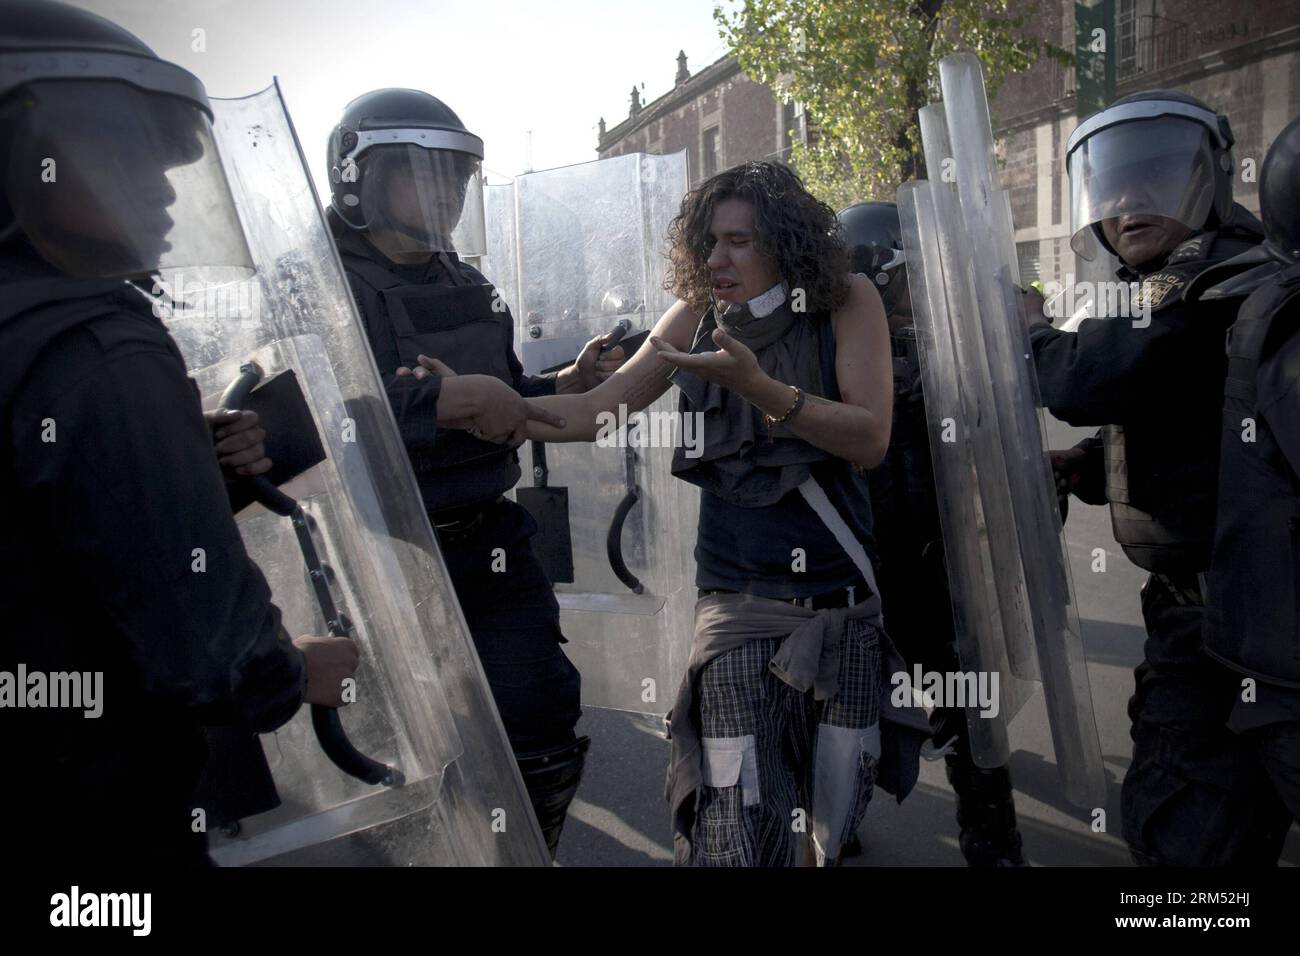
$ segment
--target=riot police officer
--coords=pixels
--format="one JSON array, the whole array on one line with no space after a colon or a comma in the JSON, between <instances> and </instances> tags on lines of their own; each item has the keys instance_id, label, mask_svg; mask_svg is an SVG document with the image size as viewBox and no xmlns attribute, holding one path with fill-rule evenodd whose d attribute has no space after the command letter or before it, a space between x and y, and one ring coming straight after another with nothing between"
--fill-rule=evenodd
<instances>
[{"instance_id":1,"label":"riot police officer","mask_svg":"<svg viewBox=\"0 0 1300 956\"><path fill-rule=\"evenodd\" d=\"M1298 822L1300 816L1300 624L1300 119L1295 119L1276 138L1261 168L1260 201L1266 239L1262 245L1199 276L1187 299L1211 310L1225 301L1243 300L1230 333L1228 377L1225 390L1215 546L1208 582L1205 635L1206 652L1238 674L1229 726L1260 758L1273 789Z\"/></svg>"},{"instance_id":2,"label":"riot police officer","mask_svg":"<svg viewBox=\"0 0 1300 956\"><path fill-rule=\"evenodd\" d=\"M554 855L568 805L576 792L589 742L573 733L579 714L579 674L563 653L557 600L529 541L538 527L526 510L503 496L521 477L515 447L523 440L522 426L493 436L476 427L434 428L448 392L469 377L488 382L511 399L587 389L616 368L621 354L598 358L601 342L593 339L574 366L550 377L526 376L513 350L513 316L484 276L460 259L457 249L482 243L482 143L443 102L420 90L386 89L365 94L349 104L328 142L332 230L429 514L541 827Z\"/></svg>"},{"instance_id":3,"label":"riot police officer","mask_svg":"<svg viewBox=\"0 0 1300 956\"><path fill-rule=\"evenodd\" d=\"M1044 404L1059 418L1073 425L1106 426L1063 468L1087 487L1104 486L1116 539L1130 559L1150 573L1141 597L1148 638L1129 709L1135 750L1122 789L1124 837L1138 863L1208 865L1275 860L1285 834L1273 807L1258 797L1260 773L1224 727L1234 673L1204 653L1201 633L1205 593L1200 579L1211 563L1225 356L1222 341L1236 309L1225 306L1191 320L1181 296L1190 281L1207 267L1253 247L1263 237L1258 219L1232 200L1232 134L1227 118L1185 93L1157 90L1128 95L1078 125L1068 141L1067 168L1071 180L1073 249L1090 260L1103 248L1120 259L1119 281L1141 283L1129 316L1085 319L1073 334L1036 321L1029 330Z\"/></svg>"},{"instance_id":4,"label":"riot police officer","mask_svg":"<svg viewBox=\"0 0 1300 956\"><path fill-rule=\"evenodd\" d=\"M0 492L7 509L0 535L0 610L7 624L0 646L0 751L10 772L0 794L13 859L203 865L206 839L190 814L191 796L206 758L204 724L264 733L288 721L303 700L339 707L343 680L355 671L359 651L349 638L286 638L264 577L248 558L236 528L199 399L178 349L141 289L129 283L178 265L249 266L248 251L212 136L210 106L200 82L109 21L61 3L23 1L0 5L0 346L6 358L0 371ZM80 706L45 695L80 681Z\"/></svg>"},{"instance_id":5,"label":"riot police officer","mask_svg":"<svg viewBox=\"0 0 1300 956\"><path fill-rule=\"evenodd\" d=\"M853 271L866 275L879 290L889 320L895 389L890 447L882 463L868 474L876 539L879 550L881 591L888 601L888 633L909 663L940 671L959 671L953 621L916 338L904 257L899 213L894 203L868 202L851 205L838 214L851 257ZM934 745L946 749L946 772L956 794L960 850L970 866L1023 865L1009 770L1005 767L986 769L977 767L971 757L964 709L940 707L932 716Z\"/></svg>"}]
</instances>

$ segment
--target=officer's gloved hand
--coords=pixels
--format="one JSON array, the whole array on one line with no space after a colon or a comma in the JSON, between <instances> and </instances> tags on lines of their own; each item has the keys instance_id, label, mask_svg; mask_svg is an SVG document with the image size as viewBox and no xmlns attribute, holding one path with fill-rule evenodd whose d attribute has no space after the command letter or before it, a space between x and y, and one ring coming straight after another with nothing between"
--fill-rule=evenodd
<instances>
[{"instance_id":1,"label":"officer's gloved hand","mask_svg":"<svg viewBox=\"0 0 1300 956\"><path fill-rule=\"evenodd\" d=\"M617 345L602 355L601 350L613 338L614 332L589 339L573 365L559 372L556 377L556 393L561 394L586 392L596 387L620 368L627 358L621 345Z\"/></svg>"},{"instance_id":2,"label":"officer's gloved hand","mask_svg":"<svg viewBox=\"0 0 1300 956\"><path fill-rule=\"evenodd\" d=\"M267 473L272 468L272 461L266 456L264 442L267 433L258 426L258 415L251 411L231 411L222 409L204 412L204 418L213 434L218 460L223 469L241 476L253 476Z\"/></svg>"},{"instance_id":3,"label":"officer's gloved hand","mask_svg":"<svg viewBox=\"0 0 1300 956\"><path fill-rule=\"evenodd\" d=\"M1037 326L1050 326L1052 322L1046 311L1046 303L1043 294L1034 286L1021 289L1021 303L1023 314L1023 318L1027 328L1031 329Z\"/></svg>"},{"instance_id":4,"label":"officer's gloved hand","mask_svg":"<svg viewBox=\"0 0 1300 956\"><path fill-rule=\"evenodd\" d=\"M305 702L335 708L343 706L343 681L354 676L360 661L360 649L351 637L320 636L304 635L292 642L303 655L306 671Z\"/></svg>"},{"instance_id":5,"label":"officer's gloved hand","mask_svg":"<svg viewBox=\"0 0 1300 956\"><path fill-rule=\"evenodd\" d=\"M1087 457L1083 449L1075 447L1070 449L1048 451L1056 483L1057 496L1064 499L1078 488L1084 477L1083 470L1087 462Z\"/></svg>"}]
</instances>

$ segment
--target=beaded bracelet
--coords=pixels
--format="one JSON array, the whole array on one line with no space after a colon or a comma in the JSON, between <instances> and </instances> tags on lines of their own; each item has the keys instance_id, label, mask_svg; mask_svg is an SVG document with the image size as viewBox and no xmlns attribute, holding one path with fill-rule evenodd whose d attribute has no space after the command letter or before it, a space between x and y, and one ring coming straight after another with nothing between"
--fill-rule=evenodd
<instances>
[{"instance_id":1,"label":"beaded bracelet","mask_svg":"<svg viewBox=\"0 0 1300 956\"><path fill-rule=\"evenodd\" d=\"M787 423L799 410L803 405L805 401L805 395L798 386L789 386L794 389L796 397L788 410L781 417L774 417L770 415L765 416L767 422L769 426Z\"/></svg>"}]
</instances>

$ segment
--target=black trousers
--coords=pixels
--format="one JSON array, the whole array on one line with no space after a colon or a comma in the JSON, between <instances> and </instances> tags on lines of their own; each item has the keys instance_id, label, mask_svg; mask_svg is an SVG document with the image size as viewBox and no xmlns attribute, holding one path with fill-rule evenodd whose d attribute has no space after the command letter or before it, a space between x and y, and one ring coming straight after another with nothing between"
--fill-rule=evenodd
<instances>
[{"instance_id":1,"label":"black trousers","mask_svg":"<svg viewBox=\"0 0 1300 956\"><path fill-rule=\"evenodd\" d=\"M1277 797L1285 805L1292 820L1300 824L1300 718L1288 721L1275 723L1249 732L1246 736L1261 762Z\"/></svg>"},{"instance_id":2,"label":"black trousers","mask_svg":"<svg viewBox=\"0 0 1300 956\"><path fill-rule=\"evenodd\" d=\"M1256 681L1252 700L1247 700L1240 679L1228 725L1257 756L1274 792L1295 822L1300 822L1300 689Z\"/></svg>"},{"instance_id":3,"label":"black trousers","mask_svg":"<svg viewBox=\"0 0 1300 956\"><path fill-rule=\"evenodd\" d=\"M879 578L885 608L886 630L908 665L920 664L924 671L952 672L961 671L942 541L916 541L906 546L890 541L888 551L882 543L882 555L886 563ZM940 707L931 715L935 746L943 746L955 738L955 757L974 771L969 749L969 733L964 709Z\"/></svg>"},{"instance_id":4,"label":"black trousers","mask_svg":"<svg viewBox=\"0 0 1300 956\"><path fill-rule=\"evenodd\" d=\"M1148 635L1144 661L1135 669L1136 691L1129 703L1134 754L1122 786L1123 834L1136 860L1143 864L1200 866L1276 864L1291 818L1273 790L1258 753L1247 738L1232 733L1227 723L1241 687L1239 675L1204 653L1202 641L1203 608L1195 580L1175 581L1153 574L1142 590L1142 606Z\"/></svg>"},{"instance_id":5,"label":"black trousers","mask_svg":"<svg viewBox=\"0 0 1300 956\"><path fill-rule=\"evenodd\" d=\"M439 533L440 543L464 614L511 744L517 754L546 749L575 741L574 728L580 716L580 676L560 647L564 640L559 623L559 608L550 583L529 542L538 527L529 513L511 500L503 500L487 507L482 519L465 533Z\"/></svg>"}]
</instances>

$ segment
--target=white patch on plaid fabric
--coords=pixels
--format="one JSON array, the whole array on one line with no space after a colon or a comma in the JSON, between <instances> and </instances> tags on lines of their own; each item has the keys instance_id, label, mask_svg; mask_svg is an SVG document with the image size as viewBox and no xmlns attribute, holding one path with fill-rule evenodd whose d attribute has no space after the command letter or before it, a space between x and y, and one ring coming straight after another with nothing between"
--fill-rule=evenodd
<instances>
[{"instance_id":1,"label":"white patch on plaid fabric","mask_svg":"<svg viewBox=\"0 0 1300 956\"><path fill-rule=\"evenodd\" d=\"M702 740L753 737L761 800L757 805L745 805L742 787L702 786L692 838L692 864L699 866L795 866L800 839L790 831L791 811L805 805L806 775L811 771L815 710L811 694L801 695L774 675L768 665L781 639L753 640L711 662L702 672L700 686L700 713Z\"/></svg>"},{"instance_id":2,"label":"white patch on plaid fabric","mask_svg":"<svg viewBox=\"0 0 1300 956\"><path fill-rule=\"evenodd\" d=\"M755 806L761 802L756 752L756 742L753 734L731 738L703 738L703 784L721 789L741 785L744 806Z\"/></svg>"},{"instance_id":3,"label":"white patch on plaid fabric","mask_svg":"<svg viewBox=\"0 0 1300 956\"><path fill-rule=\"evenodd\" d=\"M824 723L818 726L817 734L814 779L813 837L819 866L838 857L843 843L854 830L864 814L874 783L874 767L882 751L879 724L863 728L838 727Z\"/></svg>"}]
</instances>

